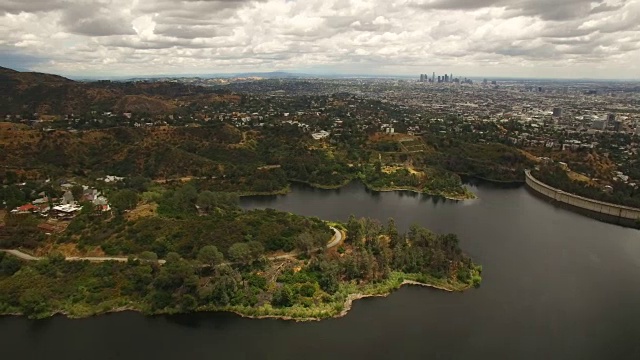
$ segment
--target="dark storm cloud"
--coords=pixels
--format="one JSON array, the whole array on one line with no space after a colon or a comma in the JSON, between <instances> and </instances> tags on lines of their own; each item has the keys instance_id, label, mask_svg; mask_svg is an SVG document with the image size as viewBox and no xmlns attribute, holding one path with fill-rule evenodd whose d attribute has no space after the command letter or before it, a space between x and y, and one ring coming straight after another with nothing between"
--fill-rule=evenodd
<instances>
[{"instance_id":1,"label":"dark storm cloud","mask_svg":"<svg viewBox=\"0 0 640 360\"><path fill-rule=\"evenodd\" d=\"M62 12L59 24L66 28L71 33L90 36L128 35L135 34L129 19L122 17L118 12L114 11L109 7L111 4L107 2L92 2L90 3L84 2L72 6L66 7Z\"/></svg>"}]
</instances>

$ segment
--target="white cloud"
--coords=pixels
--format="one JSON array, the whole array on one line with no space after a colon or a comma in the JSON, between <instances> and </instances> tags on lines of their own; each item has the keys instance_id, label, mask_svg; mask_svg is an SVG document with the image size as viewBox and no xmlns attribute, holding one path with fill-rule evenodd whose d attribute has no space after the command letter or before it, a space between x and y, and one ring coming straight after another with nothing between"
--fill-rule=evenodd
<instances>
[{"instance_id":1,"label":"white cloud","mask_svg":"<svg viewBox=\"0 0 640 360\"><path fill-rule=\"evenodd\" d=\"M36 70L73 75L119 75L289 70L310 71L314 70L395 74L414 74L435 71L471 75L536 76L590 76L640 78L640 0L446 0L259 0L64 0L0 0L0 51L11 55L0 57L0 65L11 66L18 58Z\"/></svg>"}]
</instances>

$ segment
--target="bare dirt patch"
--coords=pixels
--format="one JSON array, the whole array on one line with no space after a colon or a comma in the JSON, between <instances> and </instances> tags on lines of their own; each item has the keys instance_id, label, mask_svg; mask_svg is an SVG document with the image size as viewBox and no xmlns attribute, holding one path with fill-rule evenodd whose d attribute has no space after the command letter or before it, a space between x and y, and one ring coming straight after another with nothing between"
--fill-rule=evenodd
<instances>
[{"instance_id":1,"label":"bare dirt patch","mask_svg":"<svg viewBox=\"0 0 640 360\"><path fill-rule=\"evenodd\" d=\"M128 213L126 215L127 220L134 220L145 217L149 217L156 216L157 212L158 204L156 203L144 203L139 205Z\"/></svg>"}]
</instances>

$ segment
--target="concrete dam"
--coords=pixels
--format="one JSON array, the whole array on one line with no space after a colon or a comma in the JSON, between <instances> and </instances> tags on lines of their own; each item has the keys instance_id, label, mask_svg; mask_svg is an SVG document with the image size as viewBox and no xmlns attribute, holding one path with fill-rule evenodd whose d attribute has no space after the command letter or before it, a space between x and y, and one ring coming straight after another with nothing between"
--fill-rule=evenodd
<instances>
[{"instance_id":1,"label":"concrete dam","mask_svg":"<svg viewBox=\"0 0 640 360\"><path fill-rule=\"evenodd\" d=\"M529 170L525 170L526 180L526 184L530 189L546 198L553 200L558 203L566 205L573 209L585 214L605 221L627 226L636 227L640 227L640 209L590 199L560 190L543 183L532 176Z\"/></svg>"}]
</instances>

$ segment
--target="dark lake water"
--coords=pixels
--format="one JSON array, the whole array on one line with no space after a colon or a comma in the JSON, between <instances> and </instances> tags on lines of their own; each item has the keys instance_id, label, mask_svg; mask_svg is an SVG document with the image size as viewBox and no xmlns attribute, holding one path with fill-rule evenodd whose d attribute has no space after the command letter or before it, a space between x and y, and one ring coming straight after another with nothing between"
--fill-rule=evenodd
<instances>
[{"instance_id":1,"label":"dark lake water","mask_svg":"<svg viewBox=\"0 0 640 360\"><path fill-rule=\"evenodd\" d=\"M392 216L404 231L414 222L438 232L452 232L459 235L462 248L484 267L482 286L478 289L452 294L425 288L405 287L386 298L367 299L356 302L351 312L343 318L310 323L297 323L275 320L250 320L227 314L204 314L147 318L135 313L121 313L79 320L57 317L40 321L11 317L0 318L0 357L4 359L324 359L332 358L375 359L640 359L640 231L600 222L552 205L532 195L523 187L507 188L486 184L472 185L472 190L480 197L475 201L455 202L404 193L370 193L360 184L352 184L340 190L330 191L298 186L287 196L242 199L244 208L272 208L334 220L346 220L350 214L384 220Z\"/></svg>"}]
</instances>

